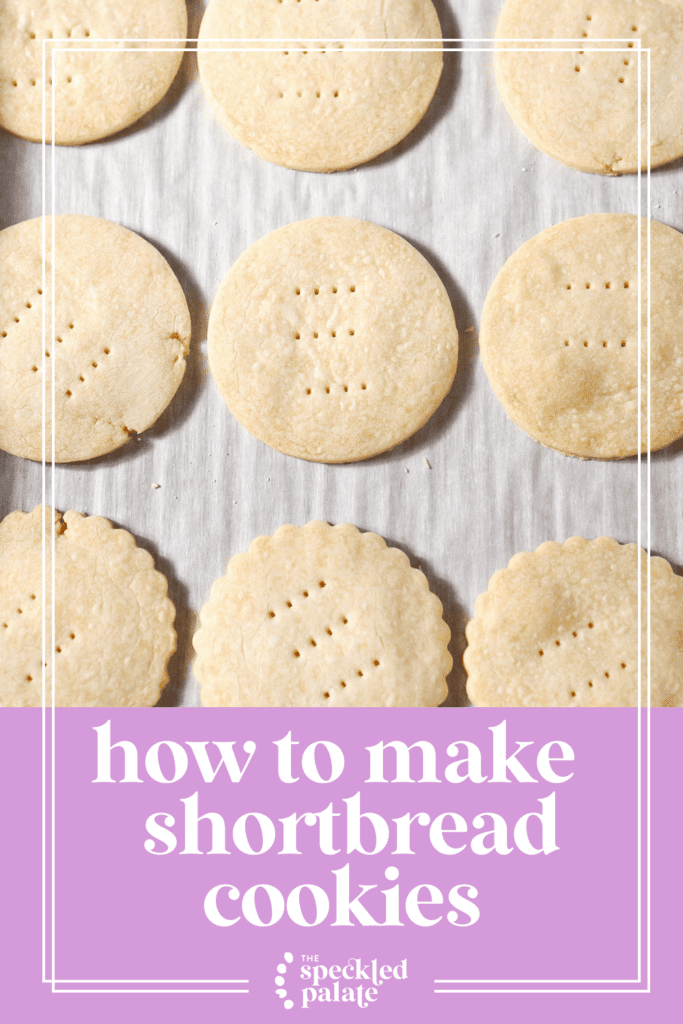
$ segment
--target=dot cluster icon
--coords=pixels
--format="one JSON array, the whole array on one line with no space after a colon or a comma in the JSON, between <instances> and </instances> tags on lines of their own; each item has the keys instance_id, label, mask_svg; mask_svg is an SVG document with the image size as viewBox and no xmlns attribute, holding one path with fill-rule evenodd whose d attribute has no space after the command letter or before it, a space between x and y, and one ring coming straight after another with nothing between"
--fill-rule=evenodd
<instances>
[{"instance_id":1,"label":"dot cluster icon","mask_svg":"<svg viewBox=\"0 0 683 1024\"><path fill-rule=\"evenodd\" d=\"M283 987L285 983L285 975L287 971L287 966L293 962L293 954L290 952L284 952L283 957L284 963L277 964L277 974L275 978L276 990L276 994L280 999L284 999L284 1008L287 1010L293 1009L294 1004L291 999L286 999L287 994L287 990Z\"/></svg>"}]
</instances>

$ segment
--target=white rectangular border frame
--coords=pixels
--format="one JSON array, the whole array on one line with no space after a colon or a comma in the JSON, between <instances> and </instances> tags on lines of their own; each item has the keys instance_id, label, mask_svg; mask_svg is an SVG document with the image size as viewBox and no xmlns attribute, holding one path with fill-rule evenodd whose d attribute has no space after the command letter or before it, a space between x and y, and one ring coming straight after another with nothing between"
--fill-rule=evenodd
<instances>
[{"instance_id":1,"label":"white rectangular border frame","mask_svg":"<svg viewBox=\"0 0 683 1024\"><path fill-rule=\"evenodd\" d=\"M434 988L434 994L650 994L651 960L651 812L650 751L651 729L650 640L650 575L648 558L646 572L647 659L646 754L646 949L646 988L598 988L594 985L641 985L643 976L642 921L643 844L642 755L642 706L638 708L637 725L638 888L637 901L638 978L634 979L435 979L434 985L457 985L457 988ZM47 729L46 678L47 622L43 616L42 731L42 982L51 985L52 994L248 994L249 989L185 988L181 985L249 985L247 979L57 979L55 968L56 950L55 861L56 736L53 685L50 724L50 818L51 848L50 873L50 973L48 978L47 779ZM51 53L51 78L55 78L55 54L61 52L154 52L183 49L199 39L107 39L106 43L167 43L171 46L71 46L84 40L43 40L42 218L42 275L43 293L46 285L47 143L47 99L45 90L48 45ZM642 95L643 72L642 57L646 54L647 110L647 168L646 177L647 223L646 248L647 314L646 350L647 368L646 553L651 554L650 291L651 100L651 51L637 41L638 71L638 96ZM637 497L638 544L643 533L642 454L642 287L638 289L638 418ZM443 38L443 44L460 43L443 52L573 52L574 46L501 47L488 38ZM42 468L43 538L43 607L47 590L47 548L46 541L47 465L51 468L52 498L54 502L55 441L52 431L50 461L47 460L46 399L43 389ZM238 40L209 40L218 43L251 43L250 47L224 46L211 52L273 52L277 47L266 47L263 43L292 42L278 39ZM52 612L50 627L52 677L55 681L55 619L54 536L52 532L51 580ZM642 633L641 564L638 560L638 693L642 693L641 653ZM642 226L642 136L639 113L638 136L638 216ZM594 40L590 43L612 43L604 47L590 45L591 52L620 52L619 44L628 40ZM426 46L364 47L364 52L422 51ZM586 39L520 39L507 42L579 43L586 49ZM51 211L55 209L55 146L51 144ZM539 985L531 988L464 988L460 985ZM136 985L132 988L63 988L67 985L110 985ZM51 375L52 424L55 410L55 372L53 359ZM638 273L642 283L642 230L638 234ZM52 346L54 342L54 260L52 266ZM363 40L364 44L371 42L423 43L428 40ZM46 303L43 303L43 342L47 341ZM55 96L53 91L50 115L54 138ZM340 42L353 43L359 40L317 40L305 43ZM587 988L554 988L550 985L591 985ZM43 379L47 380L45 343L43 347ZM54 253L54 217L50 250ZM143 988L147 985L169 985L169 988ZM461 44L486 43L485 47Z\"/></svg>"}]
</instances>

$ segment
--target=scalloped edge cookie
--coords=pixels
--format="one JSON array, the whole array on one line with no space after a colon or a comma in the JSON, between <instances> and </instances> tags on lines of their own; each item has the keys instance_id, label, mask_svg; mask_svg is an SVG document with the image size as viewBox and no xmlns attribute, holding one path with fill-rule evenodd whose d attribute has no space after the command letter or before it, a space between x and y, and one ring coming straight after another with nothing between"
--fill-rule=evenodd
<instances>
[{"instance_id":1,"label":"scalloped edge cookie","mask_svg":"<svg viewBox=\"0 0 683 1024\"><path fill-rule=\"evenodd\" d=\"M43 636L43 518L45 514L46 580L45 616L47 645L51 645L52 596L51 585L53 537L55 550L55 705L66 707L145 707L155 705L168 678L167 664L176 647L175 610L167 595L167 581L147 551L137 547L134 537L127 531L113 527L106 518L69 511L63 514L38 505L31 513L13 512L0 522L0 707L33 707L42 705ZM52 704L52 658L46 658L46 705Z\"/></svg>"},{"instance_id":2,"label":"scalloped edge cookie","mask_svg":"<svg viewBox=\"0 0 683 1024\"><path fill-rule=\"evenodd\" d=\"M638 705L638 556L641 560L642 618L641 668L642 704L647 703L647 664L646 603L647 554L635 544L622 545L607 536L591 541L574 536L562 544L548 541L533 551L516 554L505 569L496 572L476 602L475 615L466 628L468 646L462 658L468 675L467 692L475 707L633 707ZM683 702L683 580L662 557L650 558L651 602L651 706L680 706Z\"/></svg>"},{"instance_id":3,"label":"scalloped edge cookie","mask_svg":"<svg viewBox=\"0 0 683 1024\"><path fill-rule=\"evenodd\" d=\"M271 537L258 537L246 552L232 557L225 575L215 582L200 615L201 625L193 640L197 656L194 666L204 706L283 707L407 707L438 706L447 696L446 678L453 664L447 647L451 632L442 618L442 606L421 571L411 567L407 556L374 533L362 533L354 526L313 521L302 527L284 525Z\"/></svg>"}]
</instances>

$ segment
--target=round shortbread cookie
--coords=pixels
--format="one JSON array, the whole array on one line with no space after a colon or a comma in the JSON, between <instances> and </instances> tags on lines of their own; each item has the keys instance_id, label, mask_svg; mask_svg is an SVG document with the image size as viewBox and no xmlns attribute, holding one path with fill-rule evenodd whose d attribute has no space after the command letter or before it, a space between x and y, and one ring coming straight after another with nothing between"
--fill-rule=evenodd
<instances>
[{"instance_id":1,"label":"round shortbread cookie","mask_svg":"<svg viewBox=\"0 0 683 1024\"><path fill-rule=\"evenodd\" d=\"M647 170L647 55L642 56L640 106L638 41L652 52L650 108L651 120L651 166L660 166L683 155L683 91L680 86L680 68L683 61L683 0L594 0L584 5L571 0L506 0L496 29L497 47L515 47L518 38L520 48L547 52L498 52L495 57L496 79L501 96L514 121L534 145L552 157L580 171L608 174L632 173L638 171L638 128L643 124L641 166ZM558 47L568 47L576 40L576 49L551 51L553 39ZM588 48L579 49L582 39Z\"/></svg>"},{"instance_id":2,"label":"round shortbread cookie","mask_svg":"<svg viewBox=\"0 0 683 1024\"><path fill-rule=\"evenodd\" d=\"M39 462L42 458L43 401L45 397L47 460L51 458L52 373L55 378L55 462L74 462L108 453L126 443L132 433L142 432L154 423L173 397L183 377L190 336L189 310L181 288L168 263L154 247L132 231L98 218L66 215L55 217L55 323L52 331L52 299L51 218L46 218L46 273L43 285L42 218L21 223L0 231L0 449ZM43 342L43 315L45 319L45 346Z\"/></svg>"},{"instance_id":3,"label":"round shortbread cookie","mask_svg":"<svg viewBox=\"0 0 683 1024\"><path fill-rule=\"evenodd\" d=\"M334 526L314 521L301 528L289 525L280 527L272 537L257 537L246 552L231 559L225 576L216 581L200 615L201 627L193 639L197 655L193 670L201 686L204 706L317 707L414 707L439 705L447 695L446 677L453 665L447 646L451 633L442 618L442 607L420 570L412 568L406 555L372 533L361 534L355 527L345 524Z\"/></svg>"},{"instance_id":4,"label":"round shortbread cookie","mask_svg":"<svg viewBox=\"0 0 683 1024\"><path fill-rule=\"evenodd\" d=\"M237 261L221 285L211 311L208 332L208 351L211 370L224 400L235 417L259 439L283 453L312 461L339 463L365 459L394 447L421 427L435 411L451 387L457 364L458 337L449 298L438 276L420 253L395 233L364 221L336 216L292 223L255 242Z\"/></svg>"},{"instance_id":5,"label":"round shortbread cookie","mask_svg":"<svg viewBox=\"0 0 683 1024\"><path fill-rule=\"evenodd\" d=\"M635 544L622 545L605 536L591 542L575 536L564 543L546 542L533 553L520 553L490 579L488 590L477 598L474 618L468 624L464 664L468 674L467 692L474 705L494 707L611 707L638 706L638 557L641 564L642 626L641 642L642 704L647 704L647 554ZM676 706L683 704L683 578L675 576L669 563L657 556L649 560L651 591L651 705Z\"/></svg>"},{"instance_id":6,"label":"round shortbread cookie","mask_svg":"<svg viewBox=\"0 0 683 1024\"><path fill-rule=\"evenodd\" d=\"M0 28L0 125L13 133L34 142L43 140L43 96L45 92L47 142L51 140L53 88L52 74L53 44L44 40L78 40L55 54L55 141L59 144L84 144L111 135L137 121L165 95L177 72L182 58L182 47L157 53L164 43L144 42L151 39L184 40L187 32L187 10L184 0L118 0L114 3L94 0L3 0ZM96 50L106 44L113 52L74 52L86 49ZM46 49L46 83L43 79L43 45ZM122 52L138 46L141 52Z\"/></svg>"},{"instance_id":7,"label":"round shortbread cookie","mask_svg":"<svg viewBox=\"0 0 683 1024\"><path fill-rule=\"evenodd\" d=\"M388 150L404 138L422 118L433 97L442 69L442 47L439 20L430 0L250 0L211 0L201 25L198 59L203 88L216 117L232 136L266 160L292 169L329 172L357 166ZM237 40L236 47L251 39L267 41L253 46L254 52L210 52ZM420 40L419 49L399 49L401 40Z\"/></svg>"},{"instance_id":8,"label":"round shortbread cookie","mask_svg":"<svg viewBox=\"0 0 683 1024\"><path fill-rule=\"evenodd\" d=\"M546 446L580 458L618 459L638 453L638 217L629 215L601 214L572 219L549 228L525 243L503 266L488 294L483 310L480 338L482 360L492 386L509 417L530 436ZM665 225L651 220L651 449L661 449L683 434L683 236ZM647 291L643 287L641 319L642 450L647 451ZM646 283L647 221L642 222L642 275Z\"/></svg>"},{"instance_id":9,"label":"round shortbread cookie","mask_svg":"<svg viewBox=\"0 0 683 1024\"><path fill-rule=\"evenodd\" d=\"M126 530L114 529L107 519L68 512L62 517L51 509L39 506L31 513L13 512L0 523L0 706L29 707L42 705L42 670L46 666L46 704L52 704L52 656L43 661L43 617L45 621L47 652L54 641L54 705L76 707L130 707L155 705L168 678L166 666L177 645L173 625L175 610L167 595L167 583L148 552L137 548L134 538ZM54 640L50 631L53 611L51 582L53 539L55 555ZM45 515L46 569L45 609L43 603L43 515Z\"/></svg>"}]
</instances>

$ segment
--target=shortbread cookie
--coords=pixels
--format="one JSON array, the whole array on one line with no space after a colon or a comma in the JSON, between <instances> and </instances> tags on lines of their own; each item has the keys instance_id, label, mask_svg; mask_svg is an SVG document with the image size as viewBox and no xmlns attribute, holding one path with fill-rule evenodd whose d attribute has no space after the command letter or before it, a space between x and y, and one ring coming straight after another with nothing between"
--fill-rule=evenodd
<instances>
[{"instance_id":1,"label":"shortbread cookie","mask_svg":"<svg viewBox=\"0 0 683 1024\"><path fill-rule=\"evenodd\" d=\"M52 704L54 643L54 704L67 707L154 706L167 679L166 665L176 646L173 605L167 597L166 577L154 569L151 554L136 547L134 538L123 529L114 529L106 519L67 512L63 517L49 508L36 507L32 513L13 512L0 523L0 706L29 707L42 705L42 671L46 668L46 704ZM43 523L46 543L45 606L43 602ZM54 540L54 636L52 632L52 553ZM47 648L43 654L43 618Z\"/></svg>"},{"instance_id":2,"label":"shortbread cookie","mask_svg":"<svg viewBox=\"0 0 683 1024\"><path fill-rule=\"evenodd\" d=\"M422 118L434 94L442 69L442 44L438 18L430 0L282 0L211 0L200 29L199 68L206 97L223 127L242 144L270 162L299 170L334 171L356 166L388 150L404 138ZM210 52L232 47L245 49L251 39L265 42L251 44L254 52Z\"/></svg>"},{"instance_id":3,"label":"shortbread cookie","mask_svg":"<svg viewBox=\"0 0 683 1024\"><path fill-rule=\"evenodd\" d=\"M683 156L683 90L679 81L683 56L683 0L597 0L585 5L572 0L506 0L497 27L498 47L518 48L532 52L498 52L495 59L497 85L510 115L534 145L552 157L581 171L608 174L635 172L639 169L638 134L642 124L640 167L647 170L648 54L641 55L639 104L639 43L651 52L651 146L650 157L653 168Z\"/></svg>"},{"instance_id":4,"label":"shortbread cookie","mask_svg":"<svg viewBox=\"0 0 683 1024\"><path fill-rule=\"evenodd\" d=\"M361 534L354 526L310 522L306 527L283 526L271 537L256 538L247 552L233 557L224 576L216 582L200 615L201 627L193 639L197 655L194 672L202 687L202 701L205 706L314 707L414 707L439 705L447 695L446 677L453 664L447 648L450 632L441 616L442 607L422 572L411 567L407 556L372 533Z\"/></svg>"},{"instance_id":5,"label":"shortbread cookie","mask_svg":"<svg viewBox=\"0 0 683 1024\"><path fill-rule=\"evenodd\" d=\"M435 411L451 387L457 364L458 336L448 295L436 272L414 248L393 232L361 220L334 216L293 223L257 241L241 256L221 285L210 314L208 333L209 364L219 389L231 412L253 435L283 453L313 461L337 463L364 459L394 447L421 427Z\"/></svg>"},{"instance_id":6,"label":"shortbread cookie","mask_svg":"<svg viewBox=\"0 0 683 1024\"><path fill-rule=\"evenodd\" d=\"M42 244L43 219L20 223L0 232L0 449L39 462L42 458L43 402L45 398L47 461L51 461L52 383L55 378L55 462L81 461L113 451L153 424L173 397L183 376L190 335L189 311L181 288L168 263L153 246L129 230L102 219L78 216L55 217L55 323L52 329L52 300L51 217L45 222L46 272L43 282Z\"/></svg>"},{"instance_id":7,"label":"shortbread cookie","mask_svg":"<svg viewBox=\"0 0 683 1024\"><path fill-rule=\"evenodd\" d=\"M483 311L480 338L482 361L495 392L510 418L532 437L546 446L580 458L618 459L638 452L638 218L626 214L588 215L555 225L526 242L505 264L490 290ZM683 433L683 235L658 222L651 221L651 449L663 448ZM647 450L647 288L642 287L641 450ZM647 221L642 222L642 280L647 281Z\"/></svg>"},{"instance_id":8,"label":"shortbread cookie","mask_svg":"<svg viewBox=\"0 0 683 1024\"><path fill-rule=\"evenodd\" d=\"M47 142L51 141L53 91L55 110L55 141L59 144L82 144L106 137L134 123L165 95L179 68L187 29L187 13L185 0L116 0L112 3L102 0L3 0L0 24L0 125L17 135L36 142L43 139L43 98L45 94ZM54 54L54 86L53 81L53 46L66 39L73 41ZM46 54L45 80L43 72L43 46ZM141 52L123 52L136 47ZM102 52L102 46L111 48L110 52Z\"/></svg>"},{"instance_id":9,"label":"shortbread cookie","mask_svg":"<svg viewBox=\"0 0 683 1024\"><path fill-rule=\"evenodd\" d=\"M638 558L641 568L642 622L640 662L642 675L641 704L647 704L647 555L635 544L622 545L605 536L591 542L575 536L564 543L546 542L533 553L515 554L506 569L496 572L476 604L475 615L466 628L468 645L464 657L468 695L476 706L632 707L638 705ZM683 704L683 578L674 575L670 564L658 556L649 560L651 595L651 705L676 706Z\"/></svg>"}]
</instances>

